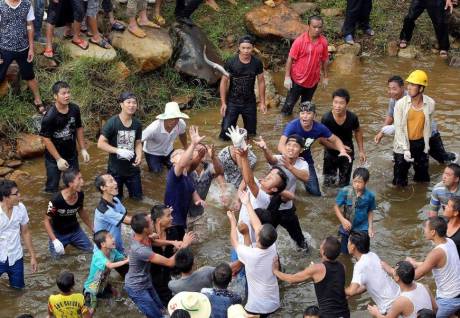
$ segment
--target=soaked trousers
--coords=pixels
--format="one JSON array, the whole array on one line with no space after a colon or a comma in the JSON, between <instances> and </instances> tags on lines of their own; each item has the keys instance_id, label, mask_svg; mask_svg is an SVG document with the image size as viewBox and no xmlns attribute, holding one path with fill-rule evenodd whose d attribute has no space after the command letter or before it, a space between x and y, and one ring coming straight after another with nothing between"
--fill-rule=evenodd
<instances>
[{"instance_id":1,"label":"soaked trousers","mask_svg":"<svg viewBox=\"0 0 460 318\"><path fill-rule=\"evenodd\" d=\"M370 28L370 15L372 8L372 0L347 0L346 15L343 27L342 29L343 35L354 35L356 25L363 30L366 30Z\"/></svg>"},{"instance_id":2,"label":"soaked trousers","mask_svg":"<svg viewBox=\"0 0 460 318\"><path fill-rule=\"evenodd\" d=\"M271 214L271 223L275 228L279 225L286 229L290 236L296 243L300 247L304 248L306 241L301 229L295 206L290 209L273 211Z\"/></svg>"},{"instance_id":3,"label":"soaked trousers","mask_svg":"<svg viewBox=\"0 0 460 318\"><path fill-rule=\"evenodd\" d=\"M231 140L226 134L231 126L236 126L238 119L239 115L241 115L243 119L244 127L247 130L248 136L256 136L257 120L257 108L256 104L252 104L240 105L228 102L226 112L221 125L221 131L219 137L224 140Z\"/></svg>"},{"instance_id":4,"label":"soaked trousers","mask_svg":"<svg viewBox=\"0 0 460 318\"><path fill-rule=\"evenodd\" d=\"M324 186L330 186L336 183L338 172L338 187L344 187L350 184L350 180L352 171L353 161L350 163L347 158L339 156L325 149L324 153L323 170L324 182Z\"/></svg>"},{"instance_id":5,"label":"soaked trousers","mask_svg":"<svg viewBox=\"0 0 460 318\"><path fill-rule=\"evenodd\" d=\"M426 9L433 25L440 50L449 50L449 46L448 27L446 19L446 14L444 8L445 4L445 0L412 0L408 13L404 19L403 27L400 34L400 39L408 41L412 40L413 31L415 26L415 22L422 13Z\"/></svg>"},{"instance_id":6,"label":"soaked trousers","mask_svg":"<svg viewBox=\"0 0 460 318\"><path fill-rule=\"evenodd\" d=\"M411 165L413 165L414 173L413 181L418 182L430 182L430 176L428 171L429 165L429 161L428 154L424 153L424 140L422 139L413 141L409 141L410 145L410 149L411 155L415 162L409 162L405 161L403 154L394 153L394 170L393 185L402 186L407 186L408 182L408 172Z\"/></svg>"},{"instance_id":7,"label":"soaked trousers","mask_svg":"<svg viewBox=\"0 0 460 318\"><path fill-rule=\"evenodd\" d=\"M288 115L292 114L295 105L300 97L302 103L306 101L311 101L317 87L317 83L314 87L306 88L297 84L294 82L292 82L292 88L288 92L284 105L281 111L283 114Z\"/></svg>"},{"instance_id":8,"label":"soaked trousers","mask_svg":"<svg viewBox=\"0 0 460 318\"><path fill-rule=\"evenodd\" d=\"M430 150L429 149L429 154L430 156L441 164L447 163L455 160L456 156L455 154L451 152L447 152L444 147L442 139L439 132L435 131L437 132L433 133L429 140Z\"/></svg>"}]
</instances>

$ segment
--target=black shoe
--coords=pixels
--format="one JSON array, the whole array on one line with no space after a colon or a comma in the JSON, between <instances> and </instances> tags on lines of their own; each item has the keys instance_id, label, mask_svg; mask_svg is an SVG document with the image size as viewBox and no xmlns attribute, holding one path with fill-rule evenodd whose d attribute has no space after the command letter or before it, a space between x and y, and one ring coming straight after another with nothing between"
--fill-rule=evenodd
<instances>
[{"instance_id":1,"label":"black shoe","mask_svg":"<svg viewBox=\"0 0 460 318\"><path fill-rule=\"evenodd\" d=\"M123 32L126 28L123 24L117 21L115 22L111 25L111 29L114 31L121 32Z\"/></svg>"},{"instance_id":2,"label":"black shoe","mask_svg":"<svg viewBox=\"0 0 460 318\"><path fill-rule=\"evenodd\" d=\"M178 23L187 25L191 27L195 26L194 22L189 18L191 17L176 17L176 20Z\"/></svg>"}]
</instances>

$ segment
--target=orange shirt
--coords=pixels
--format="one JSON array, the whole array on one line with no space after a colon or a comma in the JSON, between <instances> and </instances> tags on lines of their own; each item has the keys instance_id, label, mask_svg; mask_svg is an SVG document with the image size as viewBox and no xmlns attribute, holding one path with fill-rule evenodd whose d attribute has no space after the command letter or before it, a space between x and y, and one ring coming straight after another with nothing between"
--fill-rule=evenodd
<instances>
[{"instance_id":1,"label":"orange shirt","mask_svg":"<svg viewBox=\"0 0 460 318\"><path fill-rule=\"evenodd\" d=\"M417 110L416 110L412 107L411 106L408 112L407 122L408 138L410 140L418 140L423 138L424 136L424 129L425 117L423 111L423 109Z\"/></svg>"}]
</instances>

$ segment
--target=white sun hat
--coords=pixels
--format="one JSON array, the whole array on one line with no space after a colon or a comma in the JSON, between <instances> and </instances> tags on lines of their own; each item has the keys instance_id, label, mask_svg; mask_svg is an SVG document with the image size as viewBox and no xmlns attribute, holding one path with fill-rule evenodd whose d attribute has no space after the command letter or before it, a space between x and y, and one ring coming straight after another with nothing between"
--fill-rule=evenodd
<instances>
[{"instance_id":1,"label":"white sun hat","mask_svg":"<svg viewBox=\"0 0 460 318\"><path fill-rule=\"evenodd\" d=\"M170 315L177 309L184 309L190 314L191 318L209 318L211 314L211 305L207 297L203 294L196 292L180 292L171 299L168 304L168 311Z\"/></svg>"},{"instance_id":2,"label":"white sun hat","mask_svg":"<svg viewBox=\"0 0 460 318\"><path fill-rule=\"evenodd\" d=\"M227 312L227 318L258 318L259 316L260 315L255 315L249 314L246 312L241 304L236 304L228 307Z\"/></svg>"},{"instance_id":3,"label":"white sun hat","mask_svg":"<svg viewBox=\"0 0 460 318\"><path fill-rule=\"evenodd\" d=\"M158 119L163 120L178 118L189 119L189 116L181 111L177 102L169 102L165 104L165 109L164 113L161 114L155 117Z\"/></svg>"}]
</instances>

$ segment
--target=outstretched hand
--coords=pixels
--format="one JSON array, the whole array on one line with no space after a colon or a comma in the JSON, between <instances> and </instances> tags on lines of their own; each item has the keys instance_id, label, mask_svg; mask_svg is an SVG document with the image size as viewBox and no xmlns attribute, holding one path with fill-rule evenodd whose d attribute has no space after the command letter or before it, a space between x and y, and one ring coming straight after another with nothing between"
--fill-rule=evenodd
<instances>
[{"instance_id":1,"label":"outstretched hand","mask_svg":"<svg viewBox=\"0 0 460 318\"><path fill-rule=\"evenodd\" d=\"M264 140L262 136L259 136L259 140L254 140L254 142L257 146L263 150L266 150L267 148L266 142Z\"/></svg>"},{"instance_id":2,"label":"outstretched hand","mask_svg":"<svg viewBox=\"0 0 460 318\"><path fill-rule=\"evenodd\" d=\"M200 143L203 139L204 141L205 136L200 136L199 134L198 127L194 126L191 126L189 130L189 132L192 144L196 145Z\"/></svg>"},{"instance_id":3,"label":"outstretched hand","mask_svg":"<svg viewBox=\"0 0 460 318\"><path fill-rule=\"evenodd\" d=\"M245 140L246 134L247 136L247 131L236 126L236 128L232 126L228 128L228 132L226 134L232 141L233 145L237 148L241 149L245 149L247 146Z\"/></svg>"}]
</instances>

